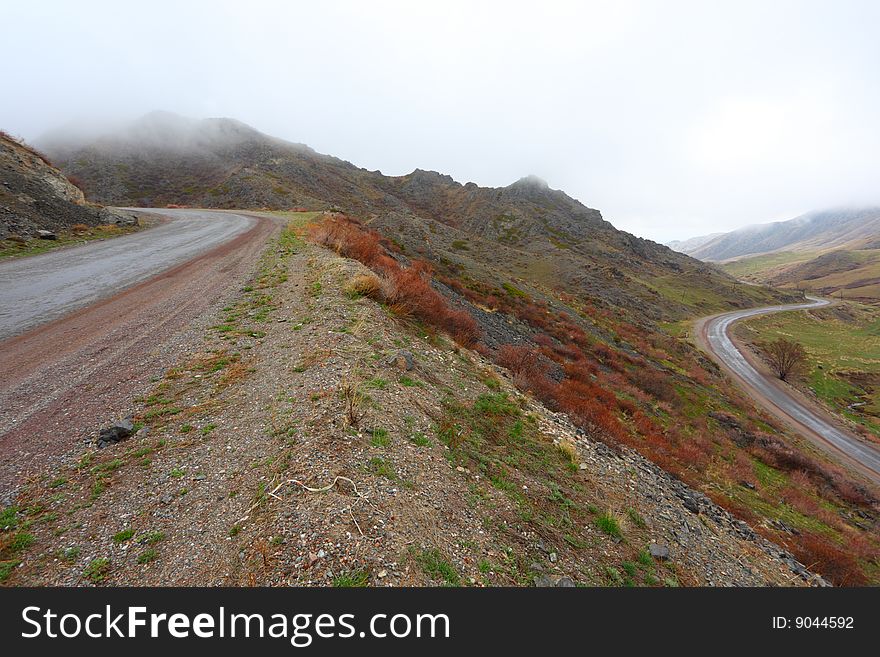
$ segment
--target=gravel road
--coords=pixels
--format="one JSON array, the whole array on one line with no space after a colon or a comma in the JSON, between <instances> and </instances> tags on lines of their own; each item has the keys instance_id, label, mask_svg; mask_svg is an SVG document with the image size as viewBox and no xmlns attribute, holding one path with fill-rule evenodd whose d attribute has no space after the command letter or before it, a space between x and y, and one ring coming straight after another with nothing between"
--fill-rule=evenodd
<instances>
[{"instance_id":1,"label":"gravel road","mask_svg":"<svg viewBox=\"0 0 880 657\"><path fill-rule=\"evenodd\" d=\"M200 348L201 330L232 291L249 277L267 240L278 231L279 223L271 219L217 211L154 210L172 220L141 233L3 264L1 291L5 333L26 330L0 341L0 474L0 502L30 476L81 445L104 424L128 413L132 399L149 389L151 378L160 374L184 352ZM64 297L57 302L37 296L35 289ZM32 285L25 277L30 270L39 282ZM44 268L56 272L56 277L46 276ZM34 299L38 309L28 307Z\"/></svg>"},{"instance_id":2,"label":"gravel road","mask_svg":"<svg viewBox=\"0 0 880 657\"><path fill-rule=\"evenodd\" d=\"M58 250L37 256L0 262L0 340L6 338L95 302L220 245L251 228L257 221L253 218L236 214L195 210L160 210L155 212L171 219L151 229L106 241L89 243L75 248Z\"/></svg>"}]
</instances>

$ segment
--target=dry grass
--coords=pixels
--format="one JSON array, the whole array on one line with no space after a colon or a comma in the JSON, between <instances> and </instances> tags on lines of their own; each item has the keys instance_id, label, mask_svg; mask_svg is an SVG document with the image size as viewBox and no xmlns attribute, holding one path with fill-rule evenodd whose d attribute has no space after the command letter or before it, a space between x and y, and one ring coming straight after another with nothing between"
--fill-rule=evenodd
<instances>
[{"instance_id":1,"label":"dry grass","mask_svg":"<svg viewBox=\"0 0 880 657\"><path fill-rule=\"evenodd\" d=\"M382 284L380 280L375 274L358 274L351 279L345 287L345 293L352 297L363 296L374 299L378 299Z\"/></svg>"}]
</instances>

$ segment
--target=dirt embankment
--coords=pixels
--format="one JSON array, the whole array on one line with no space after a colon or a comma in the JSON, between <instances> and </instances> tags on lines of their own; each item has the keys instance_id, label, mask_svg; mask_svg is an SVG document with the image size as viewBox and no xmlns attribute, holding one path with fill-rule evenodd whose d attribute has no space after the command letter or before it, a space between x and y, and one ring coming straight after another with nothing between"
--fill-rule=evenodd
<instances>
[{"instance_id":1,"label":"dirt embankment","mask_svg":"<svg viewBox=\"0 0 880 657\"><path fill-rule=\"evenodd\" d=\"M132 409L143 426L135 437L106 449L80 448L63 460L42 465L15 501L17 532L28 522L27 548L12 556L7 584L394 585L452 584L469 585L800 585L818 581L788 555L694 491L630 451L614 452L522 394L492 364L417 325L406 326L377 304L348 291L347 283L365 268L285 233L264 255L255 277L191 347Z\"/></svg>"}]
</instances>

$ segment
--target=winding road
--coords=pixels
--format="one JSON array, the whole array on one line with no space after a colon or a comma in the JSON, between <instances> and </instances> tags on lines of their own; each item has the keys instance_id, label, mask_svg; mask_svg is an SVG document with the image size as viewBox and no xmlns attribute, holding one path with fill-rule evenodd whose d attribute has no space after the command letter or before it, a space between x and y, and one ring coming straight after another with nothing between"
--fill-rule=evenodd
<instances>
[{"instance_id":1,"label":"winding road","mask_svg":"<svg viewBox=\"0 0 880 657\"><path fill-rule=\"evenodd\" d=\"M797 304L764 307L726 313L699 320L696 325L696 337L701 348L706 352L767 410L789 424L809 440L839 460L853 467L874 481L880 484L880 451L843 427L834 419L775 377L760 371L760 366L738 347L731 338L730 331L733 324L744 319L773 313L806 310L830 305L828 300L807 296L809 302Z\"/></svg>"},{"instance_id":2,"label":"winding road","mask_svg":"<svg viewBox=\"0 0 880 657\"><path fill-rule=\"evenodd\" d=\"M56 318L122 290L220 245L243 233L257 223L254 218L230 213L195 210L146 210L172 219L151 229L105 241L87 243L74 248L57 250L37 256L0 262L0 340Z\"/></svg>"},{"instance_id":3,"label":"winding road","mask_svg":"<svg viewBox=\"0 0 880 657\"><path fill-rule=\"evenodd\" d=\"M0 503L25 479L72 453L100 427L131 412L132 399L152 388L151 379L162 375L182 354L200 350L203 332L223 305L250 276L269 238L279 230L280 221L267 217L233 212L186 209L136 210L161 216L162 222L141 232L0 263Z\"/></svg>"}]
</instances>

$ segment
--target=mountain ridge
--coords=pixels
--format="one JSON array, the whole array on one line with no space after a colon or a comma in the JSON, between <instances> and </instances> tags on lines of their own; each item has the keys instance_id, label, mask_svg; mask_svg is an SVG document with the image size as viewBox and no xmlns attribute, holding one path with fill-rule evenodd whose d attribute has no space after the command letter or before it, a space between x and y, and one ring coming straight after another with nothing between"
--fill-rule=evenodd
<instances>
[{"instance_id":1,"label":"mountain ridge","mask_svg":"<svg viewBox=\"0 0 880 657\"><path fill-rule=\"evenodd\" d=\"M726 233L693 238L684 241L669 243L670 247L704 261L717 262L783 251L799 252L837 248L863 248L880 237L880 207L832 209L810 212L788 220L750 226Z\"/></svg>"},{"instance_id":2,"label":"mountain ridge","mask_svg":"<svg viewBox=\"0 0 880 657\"><path fill-rule=\"evenodd\" d=\"M601 214L535 176L526 176L504 187L490 188L455 181L450 175L418 168L404 176L386 176L304 146L272 137L232 119L186 119L165 113L151 113L134 123L134 127L84 143L45 139L39 143L67 173L80 179L89 198L110 205L139 206L188 205L206 207L326 210L338 208L401 234L410 232L414 250L437 238L425 231L417 238L413 227L434 224L463 232L458 241L474 236L506 248L510 260L528 252L533 257L532 268L547 272L547 281L583 287L611 302L654 321L695 312L679 289L684 284L707 290L692 305L702 303L710 311L724 299L738 307L760 301L778 300L770 293L745 290L726 274L661 245L615 229ZM195 144L196 148L179 149L178 143ZM467 254L449 244L455 256ZM486 260L494 257L487 245Z\"/></svg>"}]
</instances>

